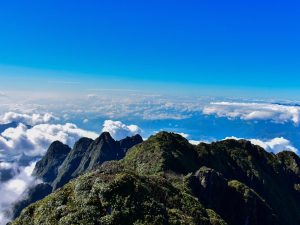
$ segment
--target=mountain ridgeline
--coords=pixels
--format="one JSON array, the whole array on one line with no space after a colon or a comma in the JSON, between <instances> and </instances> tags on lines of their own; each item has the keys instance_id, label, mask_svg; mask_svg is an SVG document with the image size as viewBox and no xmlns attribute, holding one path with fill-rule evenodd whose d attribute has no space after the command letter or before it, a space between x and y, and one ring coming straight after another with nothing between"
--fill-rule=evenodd
<instances>
[{"instance_id":1,"label":"mountain ridgeline","mask_svg":"<svg viewBox=\"0 0 300 225\"><path fill-rule=\"evenodd\" d=\"M33 172L33 176L43 181L44 183L31 188L30 189L26 198L14 204L12 212L12 217L15 218L20 214L21 210L32 203L42 199L53 191L67 183L72 179L106 161L114 160L118 160L124 157L127 150L135 145L140 143L143 141L141 135L136 135L132 137L127 137L119 141L115 141L108 132L103 132L98 138L94 140L84 137L79 139L74 145L72 149L68 146L58 141L54 141L49 147L45 155L41 160L37 162Z\"/></svg>"},{"instance_id":2,"label":"mountain ridgeline","mask_svg":"<svg viewBox=\"0 0 300 225\"><path fill-rule=\"evenodd\" d=\"M36 177L43 179L45 183L40 185L45 192L42 196L37 188L30 192L39 193L40 201L35 197L31 202L38 201L29 205L30 201L20 204L16 215L20 213L21 209L28 205L10 225L17 225L56 224L60 225L69 224L95 225L100 224L158 224L238 225L300 225L300 158L292 152L286 151L276 154L269 153L245 140L227 140L205 144L193 145L180 135L166 132L160 132L145 141L138 135L118 141L113 140L108 133L103 133L95 140L84 138L79 139L72 149L58 142L54 142L49 148L47 154L36 166L34 173Z\"/></svg>"}]
</instances>

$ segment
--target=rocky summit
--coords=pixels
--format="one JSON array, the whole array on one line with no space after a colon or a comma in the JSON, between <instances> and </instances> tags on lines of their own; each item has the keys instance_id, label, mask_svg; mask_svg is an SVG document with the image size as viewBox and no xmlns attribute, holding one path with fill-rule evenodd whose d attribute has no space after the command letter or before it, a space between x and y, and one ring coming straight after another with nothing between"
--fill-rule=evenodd
<instances>
[{"instance_id":1,"label":"rocky summit","mask_svg":"<svg viewBox=\"0 0 300 225\"><path fill-rule=\"evenodd\" d=\"M46 185L51 185L52 193L23 209L19 217L12 221L9 225L36 225L40 224L59 225L67 224L71 225L126 224L159 224L240 225L300 225L300 158L292 152L285 151L275 155L245 140L227 140L205 144L193 145L180 135L166 132L161 132L143 141L139 135L119 141L114 141L108 133L103 133L95 140L84 138L80 139L70 151L58 144L62 154L55 154L51 146L45 156L37 166L36 175L44 180ZM40 186L49 192L48 186ZM44 158L50 157L51 161ZM49 150L54 153L48 154Z\"/></svg>"}]
</instances>

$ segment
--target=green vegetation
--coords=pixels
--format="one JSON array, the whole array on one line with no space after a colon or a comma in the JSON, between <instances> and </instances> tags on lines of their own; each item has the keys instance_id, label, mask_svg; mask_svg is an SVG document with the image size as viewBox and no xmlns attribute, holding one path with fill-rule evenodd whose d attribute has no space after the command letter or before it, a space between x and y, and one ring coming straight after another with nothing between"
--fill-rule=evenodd
<instances>
[{"instance_id":1,"label":"green vegetation","mask_svg":"<svg viewBox=\"0 0 300 225\"><path fill-rule=\"evenodd\" d=\"M193 196L175 187L166 179L160 176L141 176L132 171L120 171L115 168L119 166L116 161L115 163L106 164L95 171L84 175L67 184L63 188L25 209L19 218L12 223L13 225L26 224L55 224L59 225L68 224L80 224L84 225L89 224L177 224L207 224L222 225L226 224L216 213L211 210L207 211Z\"/></svg>"}]
</instances>

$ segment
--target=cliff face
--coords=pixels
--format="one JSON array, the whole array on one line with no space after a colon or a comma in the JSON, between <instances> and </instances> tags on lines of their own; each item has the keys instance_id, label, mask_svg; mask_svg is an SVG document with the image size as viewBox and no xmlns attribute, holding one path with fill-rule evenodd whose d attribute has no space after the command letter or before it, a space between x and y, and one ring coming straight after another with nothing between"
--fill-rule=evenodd
<instances>
[{"instance_id":1,"label":"cliff face","mask_svg":"<svg viewBox=\"0 0 300 225\"><path fill-rule=\"evenodd\" d=\"M49 183L53 181L55 181L54 180L58 174L58 169L59 167L63 162L71 150L72 149L68 146L58 141L54 141L50 146L47 151L45 155L41 160L37 162L35 168L32 175L41 179L45 182Z\"/></svg>"},{"instance_id":2,"label":"cliff face","mask_svg":"<svg viewBox=\"0 0 300 225\"><path fill-rule=\"evenodd\" d=\"M115 141L108 132L103 132L98 138L94 140L87 138L80 138L75 144L72 149L65 145L57 141L53 142L50 146L45 155L36 165L33 174L36 177L51 185L54 190L62 186L72 179L102 163L111 160L118 160L124 157L128 149L143 141L140 135L131 136L119 141Z\"/></svg>"},{"instance_id":3,"label":"cliff face","mask_svg":"<svg viewBox=\"0 0 300 225\"><path fill-rule=\"evenodd\" d=\"M263 149L246 141L229 140L207 144L192 145L180 135L166 132L160 132L138 145L130 144L132 146L123 159L124 153L117 150L118 154L111 155L110 149L118 149L122 145L110 140L106 133L98 140L91 142L85 155L80 162L76 162L77 168L85 168L88 172L74 179L64 186L40 201L27 207L12 224L125 224L207 224L216 225L220 224L237 225L243 224L252 225L300 225L300 194L299 157L293 153L285 152L276 155L268 153ZM104 158L113 161L102 163ZM79 140L87 144L90 140ZM96 163L91 167L91 161ZM69 167L63 165L60 170L65 167Z\"/></svg>"}]
</instances>

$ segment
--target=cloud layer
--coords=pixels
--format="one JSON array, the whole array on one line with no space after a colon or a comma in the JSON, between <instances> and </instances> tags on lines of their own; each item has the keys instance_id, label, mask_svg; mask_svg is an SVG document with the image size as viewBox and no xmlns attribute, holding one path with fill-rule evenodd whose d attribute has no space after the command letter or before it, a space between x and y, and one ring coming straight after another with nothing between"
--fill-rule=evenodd
<instances>
[{"instance_id":1,"label":"cloud layer","mask_svg":"<svg viewBox=\"0 0 300 225\"><path fill-rule=\"evenodd\" d=\"M34 179L31 175L35 165L35 161L29 165L25 167L19 167L15 164L5 163L5 168L14 168L15 173L14 174L13 178L5 182L0 182L0 191L1 195L0 202L0 225L5 225L10 220L6 214L6 210L10 210L12 204L17 201L24 197L25 193L25 189L26 190L30 187L39 183L40 181ZM2 164L1 162L0 167L3 166L3 162Z\"/></svg>"},{"instance_id":2,"label":"cloud layer","mask_svg":"<svg viewBox=\"0 0 300 225\"><path fill-rule=\"evenodd\" d=\"M54 141L58 140L62 142L71 146L81 137L85 137L96 138L98 134L78 128L75 124L67 123L63 125L59 124L39 124L29 128L25 124L20 123L16 128L9 128L2 132L0 136L0 148L2 155L17 155L23 153L30 156L42 156L45 152L49 145Z\"/></svg>"},{"instance_id":3,"label":"cloud layer","mask_svg":"<svg viewBox=\"0 0 300 225\"><path fill-rule=\"evenodd\" d=\"M275 104L265 103L253 103L231 102L213 102L203 108L203 113L207 115L216 115L219 117L238 118L244 120L270 120L277 123L282 123L291 122L298 126L300 119L300 106L292 106Z\"/></svg>"},{"instance_id":4,"label":"cloud layer","mask_svg":"<svg viewBox=\"0 0 300 225\"><path fill-rule=\"evenodd\" d=\"M128 136L132 136L136 134L140 134L141 133L141 129L136 125L126 125L120 121L106 120L105 119L103 126L102 132L109 132L111 135L115 140L119 140L124 138Z\"/></svg>"},{"instance_id":5,"label":"cloud layer","mask_svg":"<svg viewBox=\"0 0 300 225\"><path fill-rule=\"evenodd\" d=\"M257 145L265 149L266 151L271 152L276 154L280 152L285 150L292 151L298 154L298 149L293 146L290 141L282 137L278 137L268 140L252 139L248 139L252 144ZM230 137L225 138L228 139L235 139L237 140L242 139L244 138Z\"/></svg>"},{"instance_id":6,"label":"cloud layer","mask_svg":"<svg viewBox=\"0 0 300 225\"><path fill-rule=\"evenodd\" d=\"M18 113L14 112L6 112L0 119L0 123L4 124L14 122L24 123L24 124L33 126L38 124L49 123L53 121L58 120L59 118L50 113L41 114L35 113L29 115L29 114Z\"/></svg>"}]
</instances>

